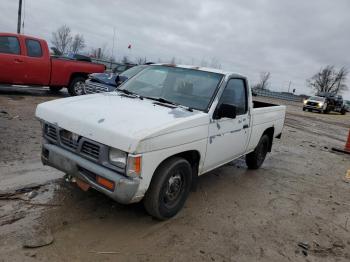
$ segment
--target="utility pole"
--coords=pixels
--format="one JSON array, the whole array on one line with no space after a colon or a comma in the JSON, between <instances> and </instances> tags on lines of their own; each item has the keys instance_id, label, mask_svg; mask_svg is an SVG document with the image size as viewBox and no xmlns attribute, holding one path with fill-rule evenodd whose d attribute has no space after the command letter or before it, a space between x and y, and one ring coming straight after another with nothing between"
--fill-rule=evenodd
<instances>
[{"instance_id":1,"label":"utility pole","mask_svg":"<svg viewBox=\"0 0 350 262\"><path fill-rule=\"evenodd\" d=\"M21 28L21 24L22 8L22 0L19 0L18 15L18 20L17 29L17 33L20 34Z\"/></svg>"},{"instance_id":2,"label":"utility pole","mask_svg":"<svg viewBox=\"0 0 350 262\"><path fill-rule=\"evenodd\" d=\"M110 63L111 61L111 69L112 67L112 59L115 60L114 58L114 54L115 40L115 30L116 32L115 28L114 26L113 31L113 38L112 51L112 55Z\"/></svg>"},{"instance_id":3,"label":"utility pole","mask_svg":"<svg viewBox=\"0 0 350 262\"><path fill-rule=\"evenodd\" d=\"M290 88L292 83L292 81L289 81L288 94L290 92Z\"/></svg>"}]
</instances>

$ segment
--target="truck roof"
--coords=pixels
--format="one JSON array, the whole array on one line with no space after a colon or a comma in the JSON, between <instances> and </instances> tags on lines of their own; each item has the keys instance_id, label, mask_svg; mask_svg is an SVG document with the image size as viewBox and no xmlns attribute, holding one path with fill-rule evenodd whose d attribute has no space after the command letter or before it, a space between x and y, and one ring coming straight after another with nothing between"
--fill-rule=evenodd
<instances>
[{"instance_id":1,"label":"truck roof","mask_svg":"<svg viewBox=\"0 0 350 262\"><path fill-rule=\"evenodd\" d=\"M164 63L158 63L152 65L157 65L170 66L182 68L189 69L193 69L202 71L215 73L222 74L226 76L234 76L244 78L246 78L247 77L243 75L235 72L222 70L220 69L205 67L196 66L192 65L183 65Z\"/></svg>"},{"instance_id":2,"label":"truck roof","mask_svg":"<svg viewBox=\"0 0 350 262\"><path fill-rule=\"evenodd\" d=\"M22 34L12 33L0 32L0 36L7 36L22 37L29 38L41 41L43 41L43 39L36 37L31 36Z\"/></svg>"}]
</instances>

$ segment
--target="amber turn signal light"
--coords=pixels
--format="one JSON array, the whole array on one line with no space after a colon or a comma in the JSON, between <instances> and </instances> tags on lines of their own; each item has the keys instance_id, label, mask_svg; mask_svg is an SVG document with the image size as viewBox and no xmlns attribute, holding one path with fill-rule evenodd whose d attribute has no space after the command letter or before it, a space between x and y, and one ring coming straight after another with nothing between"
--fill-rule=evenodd
<instances>
[{"instance_id":1,"label":"amber turn signal light","mask_svg":"<svg viewBox=\"0 0 350 262\"><path fill-rule=\"evenodd\" d=\"M107 189L111 191L114 191L115 186L114 182L105 178L98 176L96 178L96 182L100 185Z\"/></svg>"}]
</instances>

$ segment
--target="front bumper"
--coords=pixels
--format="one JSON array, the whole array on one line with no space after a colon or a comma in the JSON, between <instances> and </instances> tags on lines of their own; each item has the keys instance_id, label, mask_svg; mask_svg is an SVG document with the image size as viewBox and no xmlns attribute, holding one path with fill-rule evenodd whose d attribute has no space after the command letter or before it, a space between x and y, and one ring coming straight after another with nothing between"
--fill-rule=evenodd
<instances>
[{"instance_id":1,"label":"front bumper","mask_svg":"<svg viewBox=\"0 0 350 262\"><path fill-rule=\"evenodd\" d=\"M323 107L315 106L307 105L302 106L306 109L319 110L319 111L323 110Z\"/></svg>"},{"instance_id":2,"label":"front bumper","mask_svg":"<svg viewBox=\"0 0 350 262\"><path fill-rule=\"evenodd\" d=\"M130 179L116 172L92 162L69 151L52 144L44 143L43 146L41 159L44 165L48 165L68 174L78 178L89 184L93 188L102 193L110 197L116 201L123 204L127 204L139 201L140 200L136 195L139 184L139 179ZM93 175L97 175L108 179L114 182L115 186L113 192L96 183Z\"/></svg>"}]
</instances>

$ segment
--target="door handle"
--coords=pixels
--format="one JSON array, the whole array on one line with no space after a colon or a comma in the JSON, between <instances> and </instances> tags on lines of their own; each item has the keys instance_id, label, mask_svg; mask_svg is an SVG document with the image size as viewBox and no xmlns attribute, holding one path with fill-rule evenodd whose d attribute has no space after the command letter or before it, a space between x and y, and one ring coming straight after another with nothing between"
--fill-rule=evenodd
<instances>
[{"instance_id":1,"label":"door handle","mask_svg":"<svg viewBox=\"0 0 350 262\"><path fill-rule=\"evenodd\" d=\"M243 129L246 129L250 127L248 126L250 125L246 124L244 126L243 124Z\"/></svg>"},{"instance_id":2,"label":"door handle","mask_svg":"<svg viewBox=\"0 0 350 262\"><path fill-rule=\"evenodd\" d=\"M18 59L13 60L17 63L23 63L25 61Z\"/></svg>"}]
</instances>

